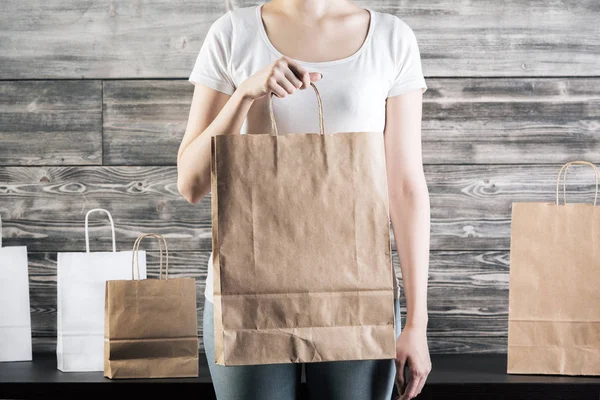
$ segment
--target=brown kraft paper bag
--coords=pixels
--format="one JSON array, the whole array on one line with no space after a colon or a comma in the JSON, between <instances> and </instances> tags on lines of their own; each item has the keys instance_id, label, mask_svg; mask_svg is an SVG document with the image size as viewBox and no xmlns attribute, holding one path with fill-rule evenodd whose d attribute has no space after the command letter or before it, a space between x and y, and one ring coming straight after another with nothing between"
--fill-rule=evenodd
<instances>
[{"instance_id":1,"label":"brown kraft paper bag","mask_svg":"<svg viewBox=\"0 0 600 400\"><path fill-rule=\"evenodd\" d=\"M600 173L592 163L585 161L572 161L563 165L557 177L556 202L546 203L525 202L512 204L511 231L507 373L522 374L600 375L600 207L596 206ZM572 164L591 165L596 175L596 194L593 204L583 203L567 203L565 191L567 169ZM559 179L564 169L563 191L564 204L560 205L558 197Z\"/></svg>"},{"instance_id":2,"label":"brown kraft paper bag","mask_svg":"<svg viewBox=\"0 0 600 400\"><path fill-rule=\"evenodd\" d=\"M106 282L105 321L105 339L104 376L112 379L135 378L198 377L198 351L195 278L168 278L168 250L166 240L162 235L150 233L141 235L136 241L133 247L132 266L132 280L111 280ZM157 238L160 251L160 279L135 280L133 276L134 266L134 256L139 278L139 266L137 262L137 253L140 242L146 235ZM162 248L161 239L165 246L166 261L165 278L162 278Z\"/></svg>"},{"instance_id":3,"label":"brown kraft paper bag","mask_svg":"<svg viewBox=\"0 0 600 400\"><path fill-rule=\"evenodd\" d=\"M320 133L278 134L273 112L272 93L269 98L271 134L218 135L211 138L212 213L214 291L215 363L222 365L249 365L395 358L394 282L395 276L392 264L387 180L383 136L382 132L352 132L325 134L321 98L316 86L311 83L317 97Z\"/></svg>"}]
</instances>

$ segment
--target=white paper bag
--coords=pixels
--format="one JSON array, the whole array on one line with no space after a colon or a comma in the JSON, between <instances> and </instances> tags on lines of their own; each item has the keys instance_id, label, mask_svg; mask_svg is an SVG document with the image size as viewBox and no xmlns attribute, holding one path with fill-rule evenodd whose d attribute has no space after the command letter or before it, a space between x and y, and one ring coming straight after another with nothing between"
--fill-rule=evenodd
<instances>
[{"instance_id":1,"label":"white paper bag","mask_svg":"<svg viewBox=\"0 0 600 400\"><path fill-rule=\"evenodd\" d=\"M2 226L0 217L0 361L32 361L32 349L31 326L29 292L27 246L20 246L2 247Z\"/></svg>"},{"instance_id":2,"label":"white paper bag","mask_svg":"<svg viewBox=\"0 0 600 400\"><path fill-rule=\"evenodd\" d=\"M86 252L57 253L57 368L64 372L89 371L104 371L104 323L105 281L110 280L132 280L132 251L116 251L114 223L111 215L106 209L92 209L85 215L85 230ZM88 228L88 215L95 211L103 211L109 216L112 232L113 252L90 252ZM146 251L138 251L140 279L146 279Z\"/></svg>"}]
</instances>

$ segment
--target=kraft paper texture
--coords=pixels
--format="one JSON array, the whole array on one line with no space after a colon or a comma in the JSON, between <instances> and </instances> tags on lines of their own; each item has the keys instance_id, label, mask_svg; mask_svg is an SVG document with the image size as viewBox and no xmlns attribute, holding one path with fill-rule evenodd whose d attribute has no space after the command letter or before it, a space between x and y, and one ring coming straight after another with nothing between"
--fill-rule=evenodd
<instances>
[{"instance_id":1,"label":"kraft paper texture","mask_svg":"<svg viewBox=\"0 0 600 400\"><path fill-rule=\"evenodd\" d=\"M523 374L600 375L600 207L584 203L513 203L511 231L507 373Z\"/></svg>"},{"instance_id":2,"label":"kraft paper texture","mask_svg":"<svg viewBox=\"0 0 600 400\"><path fill-rule=\"evenodd\" d=\"M194 278L168 278L169 279L123 280L106 281L104 375L110 378L145 378L194 377L198 376L198 346L197 331L196 290Z\"/></svg>"},{"instance_id":3,"label":"kraft paper texture","mask_svg":"<svg viewBox=\"0 0 600 400\"><path fill-rule=\"evenodd\" d=\"M393 284L395 277L391 259L388 195L383 136L381 132L348 132L329 134L278 134L217 135L211 138L212 209L214 286L215 362L221 365L245 365L395 358L395 342Z\"/></svg>"}]
</instances>

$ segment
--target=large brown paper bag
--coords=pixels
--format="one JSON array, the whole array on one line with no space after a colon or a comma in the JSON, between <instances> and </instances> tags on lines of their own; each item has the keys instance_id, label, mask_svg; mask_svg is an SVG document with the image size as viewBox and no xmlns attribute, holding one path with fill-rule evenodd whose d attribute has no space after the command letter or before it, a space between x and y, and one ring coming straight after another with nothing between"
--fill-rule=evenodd
<instances>
[{"instance_id":1,"label":"large brown paper bag","mask_svg":"<svg viewBox=\"0 0 600 400\"><path fill-rule=\"evenodd\" d=\"M558 175L556 190L556 203L513 203L511 233L507 373L523 374L600 375L600 207L596 206L599 172L593 164L586 161L574 161L564 164ZM596 196L593 204L577 203L567 204L565 195L566 175L568 167L573 164L584 164L592 166L596 174ZM565 174L563 184L564 204L559 205L558 194L559 180L563 169Z\"/></svg>"},{"instance_id":2,"label":"large brown paper bag","mask_svg":"<svg viewBox=\"0 0 600 400\"><path fill-rule=\"evenodd\" d=\"M211 138L212 209L214 288L215 362L221 365L245 365L395 358L394 281L395 277L391 259L388 197L383 132L354 132L325 134L321 99L315 84L310 84L317 94L320 134L278 134L273 113L272 94L269 99L272 134L218 135Z\"/></svg>"},{"instance_id":3,"label":"large brown paper bag","mask_svg":"<svg viewBox=\"0 0 600 400\"><path fill-rule=\"evenodd\" d=\"M157 237L160 250L160 279L128 280L111 280L106 282L105 325L105 343L104 376L111 378L152 378L175 377L198 377L198 351L195 278L168 278L168 250L165 238L158 234L142 234L136 241L133 248L136 264L139 244L145 236ZM166 256L165 279L162 279L162 250L161 239L164 243ZM132 255L132 279L134 264Z\"/></svg>"}]
</instances>

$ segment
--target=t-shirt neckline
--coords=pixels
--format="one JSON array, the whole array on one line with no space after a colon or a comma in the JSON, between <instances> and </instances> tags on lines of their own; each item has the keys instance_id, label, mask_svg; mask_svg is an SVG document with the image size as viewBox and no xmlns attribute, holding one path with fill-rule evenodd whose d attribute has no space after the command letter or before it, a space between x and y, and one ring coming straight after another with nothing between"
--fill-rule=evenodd
<instances>
[{"instance_id":1,"label":"t-shirt neckline","mask_svg":"<svg viewBox=\"0 0 600 400\"><path fill-rule=\"evenodd\" d=\"M374 29L375 21L374 22L375 13L370 8L366 7L364 9L368 11L370 15L369 25L367 35L360 48L355 52L347 57L335 60L316 62L303 61L289 57L287 57L303 65L322 66L327 66L347 62L357 57L362 53L369 43ZM264 3L255 6L255 13L260 33L265 43L270 50L279 57L283 57L284 56L271 42L266 32L262 19L261 10Z\"/></svg>"}]
</instances>

